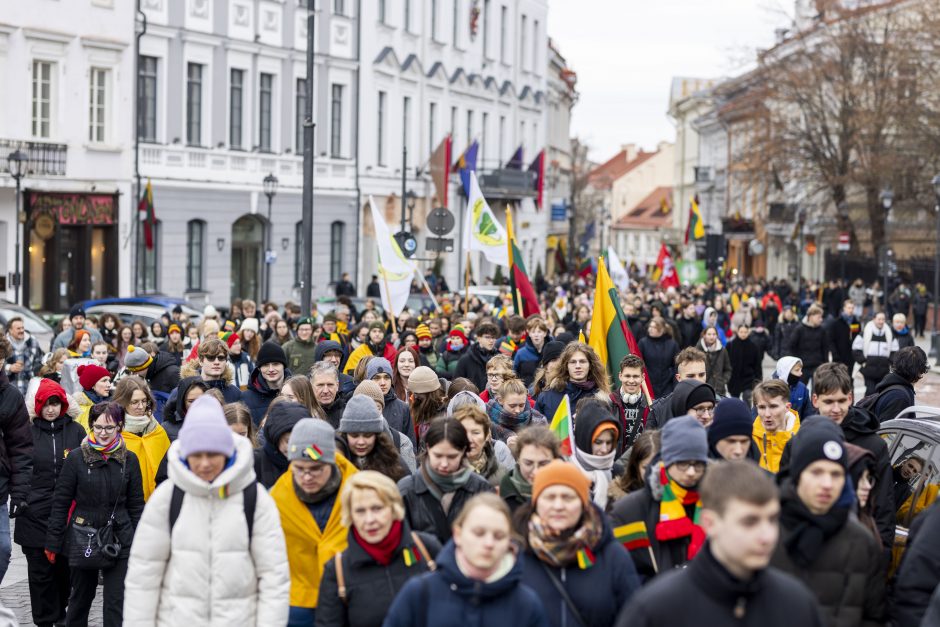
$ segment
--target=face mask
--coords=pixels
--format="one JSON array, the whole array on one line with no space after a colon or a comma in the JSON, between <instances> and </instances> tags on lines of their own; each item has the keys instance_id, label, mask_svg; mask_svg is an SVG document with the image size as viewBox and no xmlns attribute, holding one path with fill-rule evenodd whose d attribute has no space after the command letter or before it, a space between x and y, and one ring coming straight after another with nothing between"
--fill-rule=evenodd
<instances>
[{"instance_id":1,"label":"face mask","mask_svg":"<svg viewBox=\"0 0 940 627\"><path fill-rule=\"evenodd\" d=\"M792 373L790 373L787 381L789 386L793 386L802 379L798 376Z\"/></svg>"}]
</instances>

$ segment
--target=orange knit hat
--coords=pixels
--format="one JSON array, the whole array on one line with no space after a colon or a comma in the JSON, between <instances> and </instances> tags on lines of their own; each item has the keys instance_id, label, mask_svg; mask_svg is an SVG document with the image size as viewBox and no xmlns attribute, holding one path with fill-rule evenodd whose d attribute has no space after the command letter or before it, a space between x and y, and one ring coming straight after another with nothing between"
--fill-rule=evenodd
<instances>
[{"instance_id":1,"label":"orange knit hat","mask_svg":"<svg viewBox=\"0 0 940 627\"><path fill-rule=\"evenodd\" d=\"M585 504L589 503L591 481L582 471L571 463L560 460L554 460L542 468L536 471L532 487L532 503L537 502L539 496L544 489L553 485L564 485L574 490Z\"/></svg>"}]
</instances>

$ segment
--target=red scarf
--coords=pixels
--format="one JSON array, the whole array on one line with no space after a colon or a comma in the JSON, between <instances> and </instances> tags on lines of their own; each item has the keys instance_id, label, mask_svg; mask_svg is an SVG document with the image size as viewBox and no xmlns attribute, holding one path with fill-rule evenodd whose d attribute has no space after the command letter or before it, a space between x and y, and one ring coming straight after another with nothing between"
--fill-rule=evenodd
<instances>
[{"instance_id":1,"label":"red scarf","mask_svg":"<svg viewBox=\"0 0 940 627\"><path fill-rule=\"evenodd\" d=\"M375 544L371 544L362 538L353 525L353 534L356 541L367 554L382 566L388 566L392 560L400 542L402 537L402 521L394 521L388 534L382 540Z\"/></svg>"}]
</instances>

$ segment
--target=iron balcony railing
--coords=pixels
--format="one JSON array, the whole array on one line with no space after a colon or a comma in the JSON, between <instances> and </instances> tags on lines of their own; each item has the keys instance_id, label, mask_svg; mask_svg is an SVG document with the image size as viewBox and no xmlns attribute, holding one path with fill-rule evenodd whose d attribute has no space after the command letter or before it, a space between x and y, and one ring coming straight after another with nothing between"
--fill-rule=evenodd
<instances>
[{"instance_id":1,"label":"iron balcony railing","mask_svg":"<svg viewBox=\"0 0 940 627\"><path fill-rule=\"evenodd\" d=\"M26 170L26 176L66 176L67 145L54 143L0 139L0 173L9 174L9 155L17 150L23 151L27 155Z\"/></svg>"}]
</instances>

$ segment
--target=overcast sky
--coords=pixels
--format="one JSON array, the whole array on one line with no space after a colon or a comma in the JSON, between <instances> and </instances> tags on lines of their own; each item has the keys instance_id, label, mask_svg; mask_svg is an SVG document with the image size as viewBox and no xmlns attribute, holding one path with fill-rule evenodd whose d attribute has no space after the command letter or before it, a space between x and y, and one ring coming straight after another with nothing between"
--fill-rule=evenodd
<instances>
[{"instance_id":1,"label":"overcast sky","mask_svg":"<svg viewBox=\"0 0 940 627\"><path fill-rule=\"evenodd\" d=\"M551 0L549 4L549 34L578 76L579 101L574 109L571 133L584 139L592 146L591 158L602 162L617 152L621 144L633 143L652 150L659 141L676 139L674 128L666 114L671 80L674 76L711 78L736 75L754 58L754 49L772 46L775 27L788 25L786 14L792 13L793 0Z\"/></svg>"}]
</instances>

